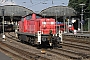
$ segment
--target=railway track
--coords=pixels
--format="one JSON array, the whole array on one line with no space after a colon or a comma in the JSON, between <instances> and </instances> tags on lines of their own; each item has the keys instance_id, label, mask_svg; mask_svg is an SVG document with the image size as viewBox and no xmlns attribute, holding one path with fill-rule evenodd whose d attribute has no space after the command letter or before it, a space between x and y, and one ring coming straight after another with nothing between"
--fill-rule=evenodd
<instances>
[{"instance_id":1,"label":"railway track","mask_svg":"<svg viewBox=\"0 0 90 60\"><path fill-rule=\"evenodd\" d=\"M67 58L63 58L63 57L61 57L60 55L59 56L56 56L57 54L56 55L55 54L54 55L51 53L48 52L48 51L45 49L47 52L46 54L48 57L53 56L55 57L55 56L58 57L55 60L63 59L62 60L67 60ZM9 36L10 38L14 36L15 37L14 33L13 36L12 36L12 34L9 33ZM17 38L15 38L16 40ZM51 57L51 58L53 58L53 57ZM53 60L53 59L50 59ZM14 38L13 38L14 39ZM17 41L17 40L16 41ZM59 57L59 58L58 58Z\"/></svg>"},{"instance_id":2,"label":"railway track","mask_svg":"<svg viewBox=\"0 0 90 60\"><path fill-rule=\"evenodd\" d=\"M20 56L20 55L13 51L12 53L12 50L2 45L0 42L0 51L6 54L6 55L11 56L11 57L13 60L18 60L18 59L21 59L21 60L28 60L23 57L23 56ZM7 48L6 50L5 48ZM2 47L3 46L3 47ZM3 47L4 47L4 48ZM8 50L7 50L8 49Z\"/></svg>"},{"instance_id":3,"label":"railway track","mask_svg":"<svg viewBox=\"0 0 90 60\"><path fill-rule=\"evenodd\" d=\"M24 60L25 59L25 60L33 60L36 59L36 57L39 57L33 54L28 52L28 54L26 54L26 52L20 49L17 48L6 44L5 43L2 43L0 42L0 43L3 47L0 48L4 51L6 52L12 53L12 55L14 55L15 57L16 53L18 53L18 55L17 56L22 57L18 59L23 59ZM5 48L8 48L8 50L6 49ZM4 47L4 48L3 48ZM11 50L12 50L12 51Z\"/></svg>"},{"instance_id":4,"label":"railway track","mask_svg":"<svg viewBox=\"0 0 90 60\"><path fill-rule=\"evenodd\" d=\"M9 41L5 42L7 41L4 42L0 41L0 45L3 45L1 46L0 46L1 50L5 51L3 52L10 52L11 55L15 55L16 56L20 58L17 60L21 59L22 60L51 60L45 57L43 57L28 51L24 51L26 50L21 48L22 47L17 47L15 44L17 44L13 42L15 41L11 42L14 44L11 44L10 43L8 38L5 38ZM6 36L7 37L7 33ZM9 35L9 37L10 37L10 36ZM11 40L10 39L10 41L11 41ZM7 42L8 42L8 43L7 44ZM20 44L19 43L19 45L20 45ZM23 48L24 48L24 47L23 46ZM8 54L9 53L7 53L7 54ZM13 54L11 54L11 53L12 53ZM17 54L19 55L16 55ZM15 58L15 60L16 60L16 59Z\"/></svg>"},{"instance_id":5,"label":"railway track","mask_svg":"<svg viewBox=\"0 0 90 60\"><path fill-rule=\"evenodd\" d=\"M90 54L88 53L90 51L90 47L88 45L85 46L83 44L80 45L81 44L73 43L69 41L69 43L66 42L63 42L62 46L63 48L56 48L51 50L50 49L46 49L46 54L44 54L42 58L40 58L42 54L37 54L38 56L35 56L38 57L37 59L42 59L44 57L44 59L46 59L46 60L49 59L49 60L53 60L53 56L56 56L56 59L54 58L55 60L60 60L61 59L61 60L89 60L90 59ZM15 34L13 33L11 34L11 33L8 33L8 38L10 38L11 39L12 38L13 40L15 40L15 41L20 41L15 37ZM25 45L21 46L23 49L29 49L29 48L22 47ZM17 43L14 43L12 42L14 45L17 45ZM12 50L14 49L15 50L15 48L12 48ZM22 53L21 55L25 53ZM49 57L46 57L46 55ZM49 58L52 58L52 59L49 59ZM81 50L83 50L82 52ZM86 48L84 49L84 48ZM85 51L83 52L83 51ZM86 52L84 53L84 52ZM29 54L28 55L29 56ZM29 58L30 59L30 57ZM46 58L48 58L46 59ZM13 38L12 38L13 37ZM17 49L16 50L17 50ZM23 51L24 52L24 51ZM39 51L40 52L40 51ZM19 52L18 52L19 53ZM29 52L28 52L29 53ZM86 53L87 52L87 53ZM25 54L26 55L26 54ZM32 58L32 57L31 57ZM35 58L35 57L34 57Z\"/></svg>"},{"instance_id":6,"label":"railway track","mask_svg":"<svg viewBox=\"0 0 90 60\"><path fill-rule=\"evenodd\" d=\"M90 51L90 47L79 45L67 43L63 43L63 46L67 46L76 48L88 51Z\"/></svg>"},{"instance_id":7,"label":"railway track","mask_svg":"<svg viewBox=\"0 0 90 60\"><path fill-rule=\"evenodd\" d=\"M1 45L3 46L3 47L1 47L3 51L3 50L7 52L11 52L12 54L15 55L15 53L18 53L19 55L18 56L21 57L20 59L22 59L22 58L26 60L37 60L37 59L42 60L43 59L43 60L50 60L44 57L42 57L32 53L23 50L25 50L20 49L7 44L3 43L0 42ZM8 48L8 50L10 50L10 51L7 51L7 49L5 49L5 47ZM13 53L11 52L11 50L16 51ZM3 47L4 47L4 48Z\"/></svg>"},{"instance_id":8,"label":"railway track","mask_svg":"<svg viewBox=\"0 0 90 60\"><path fill-rule=\"evenodd\" d=\"M79 59L85 59L90 58L90 54L86 54L75 51L71 50L63 49L56 49L56 50L64 52L66 52L79 56Z\"/></svg>"},{"instance_id":9,"label":"railway track","mask_svg":"<svg viewBox=\"0 0 90 60\"><path fill-rule=\"evenodd\" d=\"M86 44L90 45L90 34L75 34L77 35L71 34L63 34L63 38L64 36L63 41L67 41L79 43Z\"/></svg>"},{"instance_id":10,"label":"railway track","mask_svg":"<svg viewBox=\"0 0 90 60\"><path fill-rule=\"evenodd\" d=\"M88 44L81 43L69 41L63 41L64 44L69 44L77 46L83 47L87 49L90 49L90 45Z\"/></svg>"},{"instance_id":11,"label":"railway track","mask_svg":"<svg viewBox=\"0 0 90 60\"><path fill-rule=\"evenodd\" d=\"M50 51L49 49L50 52L55 53L59 55L62 55L71 59L81 60L85 59L86 60L86 59L90 60L90 46L89 42L81 40L80 42L80 39L78 43L77 40L74 39L74 42L73 39L67 39L69 40L65 39L67 40L63 41L63 44L59 44L62 45L63 48L59 49L54 49L59 51L57 52L58 51L54 52L56 51ZM83 41L83 42L82 43L82 41ZM63 53L62 54L62 52L63 52Z\"/></svg>"},{"instance_id":12,"label":"railway track","mask_svg":"<svg viewBox=\"0 0 90 60\"><path fill-rule=\"evenodd\" d=\"M20 42L14 42L14 41L18 41L18 39L17 38L15 38L14 37L12 38L12 36L14 36L14 34L8 33L5 35L9 37L7 39L10 38L9 40L7 40L6 42L11 44L10 45L16 45L14 47L18 47L19 46L19 48L21 48L24 49L25 51L32 52L33 51L33 53L39 56L45 57L44 59L40 58L36 60L40 60L41 59L41 60L44 60L45 59L46 60L49 59L49 60L60 60L61 59L61 60L67 60L67 58L64 58L60 56L57 56L57 55L49 52L47 52L44 54L41 53L41 49L38 50L38 49L36 49L36 47L32 47L30 45L24 44ZM13 41L10 43L10 41ZM28 48L27 46L29 46ZM18 44L19 43L19 44ZM22 44L22 45L21 44ZM26 46L27 45L27 46ZM47 59L46 59L47 58Z\"/></svg>"},{"instance_id":13,"label":"railway track","mask_svg":"<svg viewBox=\"0 0 90 60\"><path fill-rule=\"evenodd\" d=\"M46 50L52 53L56 54L60 56L63 56L68 59L75 60L73 59L77 60L81 60L82 58L79 56L77 56L68 52L63 51L59 50L61 51L55 50ZM66 55L66 53L67 53L67 54Z\"/></svg>"},{"instance_id":14,"label":"railway track","mask_svg":"<svg viewBox=\"0 0 90 60\"><path fill-rule=\"evenodd\" d=\"M85 44L89 44L90 46L90 41L88 40L89 41L81 39L79 40L80 39L70 38L65 38L64 41L68 41L80 43Z\"/></svg>"},{"instance_id":15,"label":"railway track","mask_svg":"<svg viewBox=\"0 0 90 60\"><path fill-rule=\"evenodd\" d=\"M62 45L63 48L57 48L52 50L46 50L51 52L55 54L62 55L62 56L65 56L66 58L74 59L74 60L83 60L84 59L86 60L86 59L90 59L90 53L89 52L90 52L90 49L83 49L83 48L79 48L81 45L77 45L77 47L75 47L75 45L72 45L68 43L68 45L64 43ZM84 50L84 52L80 50ZM85 45L84 47L86 47ZM72 48L71 50L70 48ZM88 53L86 53L87 51ZM74 48L76 48L74 49ZM73 49L74 49L74 50ZM76 49L76 50L75 50ZM78 49L79 49L79 50ZM80 51L81 51L81 52Z\"/></svg>"}]
</instances>

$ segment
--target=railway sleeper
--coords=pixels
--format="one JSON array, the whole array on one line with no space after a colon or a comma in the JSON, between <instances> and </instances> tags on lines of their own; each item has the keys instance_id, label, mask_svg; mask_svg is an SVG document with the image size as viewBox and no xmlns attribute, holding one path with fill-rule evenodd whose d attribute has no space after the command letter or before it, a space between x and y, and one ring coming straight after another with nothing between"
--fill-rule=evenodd
<instances>
[{"instance_id":1,"label":"railway sleeper","mask_svg":"<svg viewBox=\"0 0 90 60\"><path fill-rule=\"evenodd\" d=\"M57 49L55 50L61 51L65 51L73 54L78 55L82 57L82 59L85 59L90 58L90 55L78 52L70 50L64 49Z\"/></svg>"},{"instance_id":2,"label":"railway sleeper","mask_svg":"<svg viewBox=\"0 0 90 60\"><path fill-rule=\"evenodd\" d=\"M13 56L11 57L15 59L19 59L24 60L22 59L27 60L29 59L24 56L21 56L20 54L13 50L11 48L0 42L0 43L2 46L0 46L0 49L6 53L7 53L11 56ZM2 47L3 45L5 47Z\"/></svg>"}]
</instances>

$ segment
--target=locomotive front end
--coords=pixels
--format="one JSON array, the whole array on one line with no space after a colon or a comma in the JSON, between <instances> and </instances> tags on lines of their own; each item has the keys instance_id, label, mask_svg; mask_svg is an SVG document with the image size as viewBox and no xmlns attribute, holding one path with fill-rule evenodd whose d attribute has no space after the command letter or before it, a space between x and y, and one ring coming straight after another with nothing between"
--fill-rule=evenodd
<instances>
[{"instance_id":1,"label":"locomotive front end","mask_svg":"<svg viewBox=\"0 0 90 60\"><path fill-rule=\"evenodd\" d=\"M54 35L52 34L52 30L50 30L49 34L41 34L41 31L38 31L38 41L42 47L49 47L53 48L54 47L58 47L61 42L62 37L61 36L62 34L61 33L56 35Z\"/></svg>"},{"instance_id":2,"label":"locomotive front end","mask_svg":"<svg viewBox=\"0 0 90 60\"><path fill-rule=\"evenodd\" d=\"M61 39L60 34L56 34L56 28L55 19L51 19L45 18L46 19L41 19L40 22L40 31L38 31L38 41L41 45L46 46L51 46L49 47L57 46L61 41Z\"/></svg>"}]
</instances>

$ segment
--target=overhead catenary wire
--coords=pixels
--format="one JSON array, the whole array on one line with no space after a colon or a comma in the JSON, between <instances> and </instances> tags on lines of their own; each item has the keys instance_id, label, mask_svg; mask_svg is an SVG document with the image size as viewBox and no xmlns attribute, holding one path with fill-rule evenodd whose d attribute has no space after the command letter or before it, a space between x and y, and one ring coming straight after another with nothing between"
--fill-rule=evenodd
<instances>
[{"instance_id":1,"label":"overhead catenary wire","mask_svg":"<svg viewBox=\"0 0 90 60\"><path fill-rule=\"evenodd\" d=\"M1 0L0 4L1 3L4 3L8 1L9 0Z\"/></svg>"},{"instance_id":2,"label":"overhead catenary wire","mask_svg":"<svg viewBox=\"0 0 90 60\"><path fill-rule=\"evenodd\" d=\"M29 1L33 4L32 0Z\"/></svg>"},{"instance_id":3,"label":"overhead catenary wire","mask_svg":"<svg viewBox=\"0 0 90 60\"><path fill-rule=\"evenodd\" d=\"M43 1L30 6L31 7L41 4L44 2L48 1L49 0L45 0Z\"/></svg>"},{"instance_id":4,"label":"overhead catenary wire","mask_svg":"<svg viewBox=\"0 0 90 60\"><path fill-rule=\"evenodd\" d=\"M0 1L0 3L4 3L8 1L10 0L1 0ZM13 0L11 0L9 1L13 2Z\"/></svg>"}]
</instances>

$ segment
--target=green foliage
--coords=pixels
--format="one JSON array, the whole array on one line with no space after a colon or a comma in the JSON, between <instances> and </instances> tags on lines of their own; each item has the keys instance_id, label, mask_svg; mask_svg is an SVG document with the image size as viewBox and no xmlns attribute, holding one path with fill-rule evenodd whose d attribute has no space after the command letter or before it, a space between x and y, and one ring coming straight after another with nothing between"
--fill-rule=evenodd
<instances>
[{"instance_id":1,"label":"green foliage","mask_svg":"<svg viewBox=\"0 0 90 60\"><path fill-rule=\"evenodd\" d=\"M88 13L88 16L85 16L85 18L90 18L90 0L69 0L69 2L68 6L74 8L78 13L79 15L81 12L81 7L82 6L78 5L82 3L86 5L83 7L84 11L84 13L87 15Z\"/></svg>"},{"instance_id":2,"label":"green foliage","mask_svg":"<svg viewBox=\"0 0 90 60\"><path fill-rule=\"evenodd\" d=\"M85 19L90 18L90 0L69 0L69 2L68 6L73 8L74 9L79 13L76 14L80 17L81 12L81 8L83 8L78 4L82 4L82 3L86 5L84 7L83 5L84 13L83 11L84 16L84 20L87 20ZM85 21L84 27L86 28L83 30L87 30L87 23L89 22Z\"/></svg>"}]
</instances>

